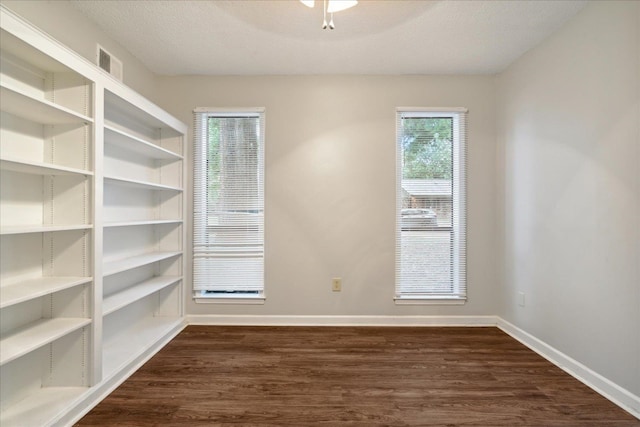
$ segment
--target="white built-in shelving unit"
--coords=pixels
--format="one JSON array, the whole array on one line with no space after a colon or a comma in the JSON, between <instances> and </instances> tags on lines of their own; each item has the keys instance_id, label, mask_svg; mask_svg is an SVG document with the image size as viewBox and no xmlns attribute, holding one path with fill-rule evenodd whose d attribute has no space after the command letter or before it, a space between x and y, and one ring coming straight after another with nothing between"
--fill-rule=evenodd
<instances>
[{"instance_id":1,"label":"white built-in shelving unit","mask_svg":"<svg viewBox=\"0 0 640 427\"><path fill-rule=\"evenodd\" d=\"M125 97L122 93L106 90L104 94L103 207L103 250L102 254L103 292L103 376L107 378L118 374L123 366L143 353L148 345L162 338L166 332L183 323L182 302L182 288L184 239L183 150L184 130L159 111L152 114L144 105L143 101ZM138 347L129 345L134 342L143 344Z\"/></svg>"},{"instance_id":2,"label":"white built-in shelving unit","mask_svg":"<svg viewBox=\"0 0 640 427\"><path fill-rule=\"evenodd\" d=\"M184 147L185 125L1 6L0 145L0 426L31 426L68 425L83 414L184 327L183 299L185 250Z\"/></svg>"}]
</instances>

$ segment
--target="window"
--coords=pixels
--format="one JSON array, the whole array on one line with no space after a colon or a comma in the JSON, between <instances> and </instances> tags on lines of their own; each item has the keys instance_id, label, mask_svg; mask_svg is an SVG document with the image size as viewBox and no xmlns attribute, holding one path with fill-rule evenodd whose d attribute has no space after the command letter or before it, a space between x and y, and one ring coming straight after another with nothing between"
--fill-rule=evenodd
<instances>
[{"instance_id":1,"label":"window","mask_svg":"<svg viewBox=\"0 0 640 427\"><path fill-rule=\"evenodd\" d=\"M264 116L263 110L219 112L208 109L197 109L194 113L194 224L193 236L194 294L195 298L213 298L226 301L262 299L264 287Z\"/></svg>"},{"instance_id":2,"label":"window","mask_svg":"<svg viewBox=\"0 0 640 427\"><path fill-rule=\"evenodd\" d=\"M397 179L396 272L396 303L463 303L466 298L466 237L465 180L466 110L444 110L436 111L412 109L397 109Z\"/></svg>"}]
</instances>

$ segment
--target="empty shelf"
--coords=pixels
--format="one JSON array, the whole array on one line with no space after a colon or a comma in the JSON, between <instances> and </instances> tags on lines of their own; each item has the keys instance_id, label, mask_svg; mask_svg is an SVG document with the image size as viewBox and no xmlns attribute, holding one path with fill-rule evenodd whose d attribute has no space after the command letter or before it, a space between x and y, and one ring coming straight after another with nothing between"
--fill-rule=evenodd
<instances>
[{"instance_id":1,"label":"empty shelf","mask_svg":"<svg viewBox=\"0 0 640 427\"><path fill-rule=\"evenodd\" d=\"M54 318L52 319L42 319L12 332L0 340L0 365L7 363L36 349L68 334L91 323L91 319L81 318Z\"/></svg>"},{"instance_id":2,"label":"empty shelf","mask_svg":"<svg viewBox=\"0 0 640 427\"><path fill-rule=\"evenodd\" d=\"M3 409L0 418L0 425L5 426L41 426L50 425L67 411L77 400L82 399L88 388L84 387L44 387L31 394L26 398L12 404Z\"/></svg>"},{"instance_id":3,"label":"empty shelf","mask_svg":"<svg viewBox=\"0 0 640 427\"><path fill-rule=\"evenodd\" d=\"M103 267L103 275L107 276L139 267L181 255L182 251L172 251L170 252L155 252L134 256L128 257L124 259L108 262L105 263Z\"/></svg>"},{"instance_id":4,"label":"empty shelf","mask_svg":"<svg viewBox=\"0 0 640 427\"><path fill-rule=\"evenodd\" d=\"M125 331L121 331L117 336L105 337L103 349L103 379L108 379L125 368L163 339L175 333L177 333L184 323L183 319L179 317L149 317L133 324Z\"/></svg>"},{"instance_id":5,"label":"empty shelf","mask_svg":"<svg viewBox=\"0 0 640 427\"><path fill-rule=\"evenodd\" d=\"M68 225L23 225L5 226L0 228L0 235L36 233L47 232L67 231L91 229L93 226L89 224L85 224L77 225L72 224Z\"/></svg>"},{"instance_id":6,"label":"empty shelf","mask_svg":"<svg viewBox=\"0 0 640 427\"><path fill-rule=\"evenodd\" d=\"M93 175L93 172L85 170L56 165L54 164L6 158L0 159L0 168L4 170L37 175L75 175L73 174L88 176Z\"/></svg>"},{"instance_id":7,"label":"empty shelf","mask_svg":"<svg viewBox=\"0 0 640 427\"><path fill-rule=\"evenodd\" d=\"M93 279L90 277L41 277L20 282L13 285L2 287L0 291L0 308L16 304L76 286L88 283Z\"/></svg>"},{"instance_id":8,"label":"empty shelf","mask_svg":"<svg viewBox=\"0 0 640 427\"><path fill-rule=\"evenodd\" d=\"M80 124L94 122L91 118L78 113L74 111L46 100L36 98L19 90L2 85L0 95L2 102L2 110L14 115L42 124L63 124L76 123Z\"/></svg>"},{"instance_id":9,"label":"empty shelf","mask_svg":"<svg viewBox=\"0 0 640 427\"><path fill-rule=\"evenodd\" d=\"M161 184L150 182L135 180L122 177L108 176L104 176L105 181L113 184L128 187L147 190L163 190L178 191L182 191L182 189L178 187Z\"/></svg>"},{"instance_id":10,"label":"empty shelf","mask_svg":"<svg viewBox=\"0 0 640 427\"><path fill-rule=\"evenodd\" d=\"M177 219L175 220L138 220L132 221L112 222L108 222L104 223L104 228L111 227L119 227L132 226L151 225L174 224L178 224L184 221Z\"/></svg>"},{"instance_id":11,"label":"empty shelf","mask_svg":"<svg viewBox=\"0 0 640 427\"><path fill-rule=\"evenodd\" d=\"M180 276L158 276L133 285L126 289L108 296L103 299L103 315L107 315L137 301L169 286L176 283L182 279Z\"/></svg>"},{"instance_id":12,"label":"empty shelf","mask_svg":"<svg viewBox=\"0 0 640 427\"><path fill-rule=\"evenodd\" d=\"M182 159L182 156L178 154L157 145L151 142L147 141L111 126L105 124L105 144L111 144L135 153L141 154L154 159L173 160L178 160Z\"/></svg>"}]
</instances>

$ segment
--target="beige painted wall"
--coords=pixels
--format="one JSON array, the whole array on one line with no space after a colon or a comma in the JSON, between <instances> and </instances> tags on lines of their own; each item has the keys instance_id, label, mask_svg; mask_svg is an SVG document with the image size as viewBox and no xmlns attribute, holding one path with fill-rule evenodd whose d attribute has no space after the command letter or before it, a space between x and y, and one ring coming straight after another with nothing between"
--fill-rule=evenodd
<instances>
[{"instance_id":1,"label":"beige painted wall","mask_svg":"<svg viewBox=\"0 0 640 427\"><path fill-rule=\"evenodd\" d=\"M183 121L192 123L192 110L196 107L266 107L266 249L266 302L263 306L194 304L188 293L187 312L192 314L305 315L491 315L497 313L495 263L495 182L494 83L491 77L413 77L345 76L197 77L159 77L162 90L160 104ZM468 252L469 302L464 306L394 306L395 108L399 106L464 107L469 108L469 199ZM343 292L330 292L331 277L343 277Z\"/></svg>"},{"instance_id":2,"label":"beige painted wall","mask_svg":"<svg viewBox=\"0 0 640 427\"><path fill-rule=\"evenodd\" d=\"M640 2L593 2L556 34L512 65L498 77L499 169L504 174L500 178L501 255L503 259L501 316L635 394L640 395L640 180ZM518 292L525 292L525 308L516 304Z\"/></svg>"},{"instance_id":3,"label":"beige painted wall","mask_svg":"<svg viewBox=\"0 0 640 427\"><path fill-rule=\"evenodd\" d=\"M96 45L99 44L105 49L123 62L124 76L124 83L156 103L157 88L154 75L135 57L123 47L108 36L82 13L76 9L67 0L1 0L1 4L5 6L52 37L84 57L92 63L96 64Z\"/></svg>"}]
</instances>

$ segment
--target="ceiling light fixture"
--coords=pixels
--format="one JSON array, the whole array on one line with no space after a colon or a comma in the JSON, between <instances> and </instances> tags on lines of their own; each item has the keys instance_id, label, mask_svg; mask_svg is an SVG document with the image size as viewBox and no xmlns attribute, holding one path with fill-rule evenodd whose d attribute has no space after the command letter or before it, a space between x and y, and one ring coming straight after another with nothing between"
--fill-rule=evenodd
<instances>
[{"instance_id":1,"label":"ceiling light fixture","mask_svg":"<svg viewBox=\"0 0 640 427\"><path fill-rule=\"evenodd\" d=\"M348 9L356 5L359 2L356 0L323 0L323 23L322 28L325 29L327 28L334 29L335 25L333 19L333 13ZM315 4L315 0L298 0L303 4L308 7L313 8ZM329 23L328 24L326 18L327 13L331 14Z\"/></svg>"}]
</instances>

